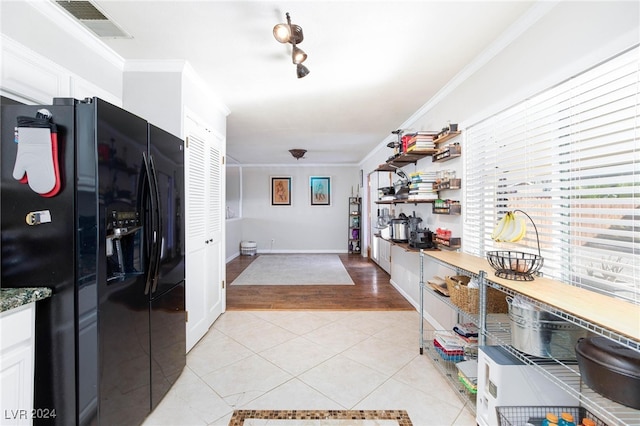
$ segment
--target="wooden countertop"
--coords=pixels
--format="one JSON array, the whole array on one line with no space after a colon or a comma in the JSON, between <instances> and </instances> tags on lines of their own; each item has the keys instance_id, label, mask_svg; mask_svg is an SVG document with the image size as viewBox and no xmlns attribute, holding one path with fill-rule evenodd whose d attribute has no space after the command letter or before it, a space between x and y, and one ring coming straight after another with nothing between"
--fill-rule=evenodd
<instances>
[{"instance_id":1,"label":"wooden countertop","mask_svg":"<svg viewBox=\"0 0 640 426\"><path fill-rule=\"evenodd\" d=\"M440 250L439 248L423 249L412 247L407 243L403 243L394 241L391 239L384 238L378 233L379 234L374 234L374 236L379 238L390 243L392 245L398 246L399 247L403 249L407 252L413 252L418 253L422 250L426 252L429 251L435 251Z\"/></svg>"},{"instance_id":2,"label":"wooden countertop","mask_svg":"<svg viewBox=\"0 0 640 426\"><path fill-rule=\"evenodd\" d=\"M640 306L618 299L557 281L542 277L537 277L532 281L519 281L503 279L495 276L494 271L486 259L464 253L443 251L424 251L425 255L475 274L485 271L487 280L565 312L571 315L636 341L640 343Z\"/></svg>"}]
</instances>

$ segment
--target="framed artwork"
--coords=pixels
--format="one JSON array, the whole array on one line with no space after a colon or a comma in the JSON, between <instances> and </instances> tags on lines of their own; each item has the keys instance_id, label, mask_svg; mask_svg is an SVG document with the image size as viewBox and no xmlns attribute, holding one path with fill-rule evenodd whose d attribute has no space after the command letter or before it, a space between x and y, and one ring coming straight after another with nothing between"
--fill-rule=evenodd
<instances>
[{"instance_id":1,"label":"framed artwork","mask_svg":"<svg viewBox=\"0 0 640 426\"><path fill-rule=\"evenodd\" d=\"M271 177L271 205L277 206L278 205L282 205L291 206L291 177Z\"/></svg>"},{"instance_id":2,"label":"framed artwork","mask_svg":"<svg viewBox=\"0 0 640 426\"><path fill-rule=\"evenodd\" d=\"M330 195L331 191L330 184L330 177L316 177L312 176L310 179L310 197L311 205L330 205Z\"/></svg>"}]
</instances>

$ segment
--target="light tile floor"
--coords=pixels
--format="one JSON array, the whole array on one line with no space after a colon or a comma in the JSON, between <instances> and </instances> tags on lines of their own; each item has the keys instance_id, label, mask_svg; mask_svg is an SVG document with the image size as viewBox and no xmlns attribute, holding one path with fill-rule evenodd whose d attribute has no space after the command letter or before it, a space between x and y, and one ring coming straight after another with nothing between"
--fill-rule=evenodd
<instances>
[{"instance_id":1,"label":"light tile floor","mask_svg":"<svg viewBox=\"0 0 640 426\"><path fill-rule=\"evenodd\" d=\"M227 425L234 409L276 410L351 409L373 410L380 409L405 409L415 426L446 425L466 426L476 424L474 414L457 395L426 355L419 355L419 317L417 311L229 311L220 316L209 331L187 355L187 365L178 381L145 422L143 426L162 425Z\"/></svg>"}]
</instances>

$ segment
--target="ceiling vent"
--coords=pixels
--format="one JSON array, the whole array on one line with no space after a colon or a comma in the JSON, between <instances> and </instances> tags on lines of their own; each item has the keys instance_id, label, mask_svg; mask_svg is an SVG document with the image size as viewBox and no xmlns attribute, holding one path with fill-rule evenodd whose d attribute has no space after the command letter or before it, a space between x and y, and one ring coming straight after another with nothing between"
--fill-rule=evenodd
<instances>
[{"instance_id":1,"label":"ceiling vent","mask_svg":"<svg viewBox=\"0 0 640 426\"><path fill-rule=\"evenodd\" d=\"M97 9L95 5L89 1L75 0L56 0L56 3L64 9L86 27L98 36L102 38L132 38L132 36L124 31L117 25L106 17L101 11Z\"/></svg>"}]
</instances>

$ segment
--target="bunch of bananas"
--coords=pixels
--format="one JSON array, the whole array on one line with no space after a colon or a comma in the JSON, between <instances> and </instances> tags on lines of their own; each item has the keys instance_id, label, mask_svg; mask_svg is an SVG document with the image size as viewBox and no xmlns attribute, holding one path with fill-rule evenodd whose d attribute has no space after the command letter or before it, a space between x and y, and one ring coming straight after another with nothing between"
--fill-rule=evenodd
<instances>
[{"instance_id":1,"label":"bunch of bananas","mask_svg":"<svg viewBox=\"0 0 640 426\"><path fill-rule=\"evenodd\" d=\"M497 242L516 242L521 240L526 234L526 220L521 217L516 217L513 212L509 211L497 224L491 235L492 239Z\"/></svg>"}]
</instances>

